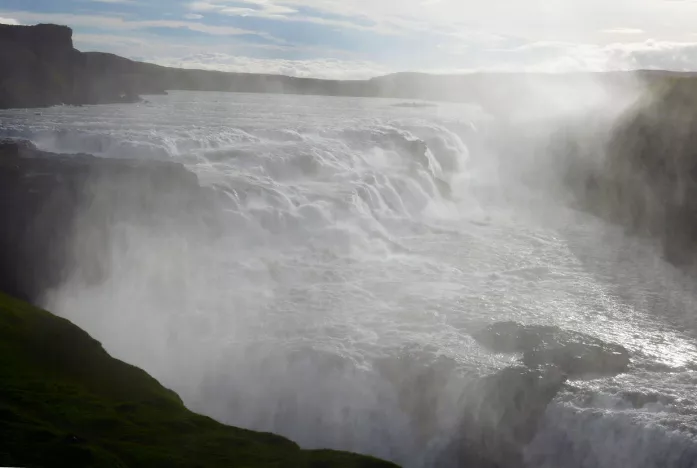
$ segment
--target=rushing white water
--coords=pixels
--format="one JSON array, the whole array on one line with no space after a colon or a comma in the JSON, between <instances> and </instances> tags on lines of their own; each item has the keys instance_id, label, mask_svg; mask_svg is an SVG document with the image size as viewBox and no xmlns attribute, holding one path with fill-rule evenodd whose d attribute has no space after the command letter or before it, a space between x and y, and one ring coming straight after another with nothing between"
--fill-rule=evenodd
<instances>
[{"instance_id":1,"label":"rushing white water","mask_svg":"<svg viewBox=\"0 0 697 468\"><path fill-rule=\"evenodd\" d=\"M75 277L48 295L46 307L71 319L98 338L113 355L140 366L180 393L188 406L230 424L280 433L306 446L352 450L388 458L409 467L429 466L430 457L457 421L461 396L471 379L512 364L516 357L490 354L471 339L468 333L483 324L503 320L559 325L622 344L632 352L631 372L617 377L571 383L549 409L543 429L527 450L531 465L620 467L697 466L697 396L697 324L694 281L663 262L649 243L625 237L620 230L569 208L545 161L510 142L501 122L475 107L463 105L399 106L392 100L173 92L144 104L0 112L0 136L27 137L45 150L182 161L202 182L224 192L228 198L222 234L207 239L185 226L164 232L128 226L118 244L103 246L110 270L104 282L86 284Z\"/></svg>"}]
</instances>

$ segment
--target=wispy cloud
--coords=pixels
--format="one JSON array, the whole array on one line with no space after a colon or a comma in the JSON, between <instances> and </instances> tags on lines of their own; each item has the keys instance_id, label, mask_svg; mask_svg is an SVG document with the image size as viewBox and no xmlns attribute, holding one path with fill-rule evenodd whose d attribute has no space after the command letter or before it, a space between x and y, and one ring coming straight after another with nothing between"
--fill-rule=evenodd
<instances>
[{"instance_id":1,"label":"wispy cloud","mask_svg":"<svg viewBox=\"0 0 697 468\"><path fill-rule=\"evenodd\" d=\"M121 34L118 30L111 33L75 33L73 37L76 46L79 50L88 51L103 51L112 53L136 60L156 62L163 57L181 57L203 52L246 53L253 51L269 51L278 52L288 50L289 46L281 44L255 43L232 41L218 41L213 36L212 41L177 41L167 37L163 37L153 34Z\"/></svg>"},{"instance_id":2,"label":"wispy cloud","mask_svg":"<svg viewBox=\"0 0 697 468\"><path fill-rule=\"evenodd\" d=\"M52 22L72 26L76 32L76 45L94 50L106 50L131 57L196 67L232 70L291 70L285 73L303 76L322 74L320 64L325 63L332 71L324 75L364 76L383 67L398 70L431 70L532 69L559 70L648 68L697 69L697 55L692 55L693 42L697 42L693 18L697 17L697 0L672 1L642 0L526 0L356 0L92 0L49 1L6 0L18 7L0 10L1 21L25 23ZM51 14L28 10L40 3L51 4ZM346 65L329 64L327 56Z\"/></svg>"},{"instance_id":3,"label":"wispy cloud","mask_svg":"<svg viewBox=\"0 0 697 468\"><path fill-rule=\"evenodd\" d=\"M644 34L645 32L644 30L636 28L611 28L600 31L603 33L608 34L616 34L631 35Z\"/></svg>"},{"instance_id":4,"label":"wispy cloud","mask_svg":"<svg viewBox=\"0 0 697 468\"><path fill-rule=\"evenodd\" d=\"M334 0L188 0L188 7L193 11L203 11L237 17L258 17L277 20L323 24L333 27L372 31L378 33L411 35L427 32L433 35L448 31L466 31L477 29L490 34L508 35L527 38L531 42L545 40L585 41L610 42L613 34L638 34L638 30L645 31L648 36L677 41L694 31L693 18L697 17L697 1L615 0L609 3L605 0L556 0L552 2L548 0L488 0L484 2L477 0ZM628 23L632 27L616 27Z\"/></svg>"},{"instance_id":5,"label":"wispy cloud","mask_svg":"<svg viewBox=\"0 0 697 468\"><path fill-rule=\"evenodd\" d=\"M284 2L288 4L283 6L282 2L271 3L263 0L240 0L236 1L220 0L201 0L188 3L188 8L192 11L214 13L227 16L249 18L263 18L272 20L289 22L312 23L331 27L346 28L390 34L396 32L393 26L374 24L366 24L366 19L361 16L348 16L342 19L327 16L326 14L339 15L330 11L318 10L314 15L308 13L308 6L302 2Z\"/></svg>"},{"instance_id":6,"label":"wispy cloud","mask_svg":"<svg viewBox=\"0 0 697 468\"><path fill-rule=\"evenodd\" d=\"M0 14L28 22L49 22L83 27L98 28L105 30L118 30L122 31L157 28L184 29L211 35L222 36L256 35L272 41L281 42L265 32L243 29L230 26L213 25L200 22L172 20L131 20L116 16L71 14L67 13L42 13L21 11L5 12L0 12Z\"/></svg>"},{"instance_id":7,"label":"wispy cloud","mask_svg":"<svg viewBox=\"0 0 697 468\"><path fill-rule=\"evenodd\" d=\"M232 72L273 74L280 74L289 76L334 79L364 79L386 74L393 71L382 65L367 61L346 61L332 58L305 60L265 59L220 53L200 53L176 58L161 58L155 61L161 65L183 68L218 70Z\"/></svg>"},{"instance_id":8,"label":"wispy cloud","mask_svg":"<svg viewBox=\"0 0 697 468\"><path fill-rule=\"evenodd\" d=\"M20 24L18 20L13 18L1 17L0 18L0 24L14 25L18 25Z\"/></svg>"},{"instance_id":9,"label":"wispy cloud","mask_svg":"<svg viewBox=\"0 0 697 468\"><path fill-rule=\"evenodd\" d=\"M496 61L491 62L489 69L512 71L571 72L586 71L617 71L643 69L654 70L693 71L697 62L697 42L678 42L648 40L639 42L619 42L603 45L547 41L528 44L515 48L495 51Z\"/></svg>"},{"instance_id":10,"label":"wispy cloud","mask_svg":"<svg viewBox=\"0 0 697 468\"><path fill-rule=\"evenodd\" d=\"M135 4L139 3L135 0L86 0L88 1L96 3L113 4Z\"/></svg>"},{"instance_id":11,"label":"wispy cloud","mask_svg":"<svg viewBox=\"0 0 697 468\"><path fill-rule=\"evenodd\" d=\"M232 6L228 3L214 0L211 1L195 1L189 4L189 8L196 11L209 11L232 15L241 14L255 14L261 16L272 17L284 16L298 12L293 8L275 3L270 3L265 1L249 0L234 1L234 5L245 4L249 7Z\"/></svg>"},{"instance_id":12,"label":"wispy cloud","mask_svg":"<svg viewBox=\"0 0 697 468\"><path fill-rule=\"evenodd\" d=\"M255 53L262 51L282 52L285 47L263 44L255 44L240 46L225 44L210 44L204 48L188 43L178 43L155 37L136 37L129 35L76 33L74 39L77 47L83 50L98 50L107 51L133 59L172 67L252 73L281 74L290 76L335 79L361 79L386 74L396 70L382 64L367 60L356 60L349 58L336 58L339 54L335 51L325 49L316 51L326 57L301 60L255 57Z\"/></svg>"}]
</instances>

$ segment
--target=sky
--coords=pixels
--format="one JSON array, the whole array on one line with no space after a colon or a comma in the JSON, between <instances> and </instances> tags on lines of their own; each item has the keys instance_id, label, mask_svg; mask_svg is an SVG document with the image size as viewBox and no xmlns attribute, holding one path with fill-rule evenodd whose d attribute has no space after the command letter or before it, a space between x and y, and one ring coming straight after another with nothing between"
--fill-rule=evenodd
<instances>
[{"instance_id":1,"label":"sky","mask_svg":"<svg viewBox=\"0 0 697 468\"><path fill-rule=\"evenodd\" d=\"M646 69L697 70L697 0L0 0L0 23L18 24L55 23L73 27L75 47L84 51L105 51L140 60L181 67L270 73L327 78L360 79L400 71L454 73L485 70L498 71L540 71L557 72L591 70Z\"/></svg>"}]
</instances>

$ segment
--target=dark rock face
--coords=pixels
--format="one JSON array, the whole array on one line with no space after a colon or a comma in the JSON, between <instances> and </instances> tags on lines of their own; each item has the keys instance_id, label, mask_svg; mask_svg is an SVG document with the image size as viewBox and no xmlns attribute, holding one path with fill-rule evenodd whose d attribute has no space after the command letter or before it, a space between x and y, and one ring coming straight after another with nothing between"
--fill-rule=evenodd
<instances>
[{"instance_id":1,"label":"dark rock face","mask_svg":"<svg viewBox=\"0 0 697 468\"><path fill-rule=\"evenodd\" d=\"M375 362L376 369L392 386L395 392L401 409L410 421L410 425L423 442L427 440L438 430L438 423L439 403L446 399L446 390L449 384L456 382L458 372L456 361L442 356L430 355L422 351L414 352L406 348L400 353L380 359Z\"/></svg>"},{"instance_id":2,"label":"dark rock face","mask_svg":"<svg viewBox=\"0 0 697 468\"><path fill-rule=\"evenodd\" d=\"M161 88L152 85L152 79L147 83L138 75L119 67L119 63L106 54L109 60L100 60L101 55L83 54L73 48L72 30L64 26L41 24L36 26L20 26L0 25L0 108L40 107L64 104L72 105L129 102L135 102L140 94L150 92L164 92Z\"/></svg>"},{"instance_id":3,"label":"dark rock face","mask_svg":"<svg viewBox=\"0 0 697 468\"><path fill-rule=\"evenodd\" d=\"M604 176L598 183L604 199L613 201L612 205L606 207L611 215L633 230L657 236L662 242L666 258L674 263L688 263L694 260L697 237L697 202L697 173L695 169L697 161L697 115L694 110L697 103L697 94L692 83L683 80L666 86L658 92L648 104L643 103L632 110L616 131L609 146Z\"/></svg>"},{"instance_id":4,"label":"dark rock face","mask_svg":"<svg viewBox=\"0 0 697 468\"><path fill-rule=\"evenodd\" d=\"M629 354L624 347L606 342L582 333L562 329L552 326L524 325L513 322L500 322L489 326L474 335L475 339L484 346L496 352L507 353L523 352L522 362L527 366L534 367L550 365L556 366L570 377L582 377L602 375L616 375L625 371L630 363Z\"/></svg>"},{"instance_id":5,"label":"dark rock face","mask_svg":"<svg viewBox=\"0 0 697 468\"><path fill-rule=\"evenodd\" d=\"M181 223L206 230L215 224L214 193L199 186L197 177L178 163L99 158L88 155L63 155L41 152L28 142L0 141L0 290L36 303L47 289L57 285L80 265L79 273L94 281L100 281L100 252L113 236L112 228L119 222L175 229ZM78 231L81 235L78 241L75 236Z\"/></svg>"},{"instance_id":6,"label":"dark rock face","mask_svg":"<svg viewBox=\"0 0 697 468\"><path fill-rule=\"evenodd\" d=\"M12 26L0 25L0 108L48 106L75 101L75 91L77 86L75 69L79 59L79 53L73 49L72 38L72 31L66 27L53 25L21 26Z\"/></svg>"},{"instance_id":7,"label":"dark rock face","mask_svg":"<svg viewBox=\"0 0 697 468\"><path fill-rule=\"evenodd\" d=\"M650 237L660 241L665 259L678 266L692 266L697 258L697 138L697 90L693 79L677 78L649 84L646 95L608 129L594 129L595 134L609 133L608 141L599 148L593 148L596 154L604 154L601 163L589 168L579 168L577 164L568 167L567 184L582 209L623 227L631 234ZM587 135L566 135L555 152L561 157L578 153L578 148L589 147Z\"/></svg>"},{"instance_id":8,"label":"dark rock face","mask_svg":"<svg viewBox=\"0 0 697 468\"><path fill-rule=\"evenodd\" d=\"M40 24L35 26L24 26L0 25L0 40L25 44L35 51L63 50L73 48L72 33L70 27L50 24Z\"/></svg>"},{"instance_id":9,"label":"dark rock face","mask_svg":"<svg viewBox=\"0 0 697 468\"><path fill-rule=\"evenodd\" d=\"M565 375L557 369L530 369L519 367L511 367L482 379L472 392L468 393L462 423L456 432L457 435L445 451L437 466L442 467L510 468L523 466L523 449L535 436L548 405L561 389L566 379Z\"/></svg>"}]
</instances>

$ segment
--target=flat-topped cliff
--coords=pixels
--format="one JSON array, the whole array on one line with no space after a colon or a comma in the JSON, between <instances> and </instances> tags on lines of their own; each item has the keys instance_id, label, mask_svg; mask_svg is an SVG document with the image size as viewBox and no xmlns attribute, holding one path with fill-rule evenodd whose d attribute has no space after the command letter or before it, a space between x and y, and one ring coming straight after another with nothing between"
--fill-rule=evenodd
<instances>
[{"instance_id":1,"label":"flat-topped cliff","mask_svg":"<svg viewBox=\"0 0 697 468\"><path fill-rule=\"evenodd\" d=\"M163 92L162 88L154 89L143 83L124 69L119 70L112 61L108 64L73 48L72 30L65 26L41 24L34 26L20 26L0 25L0 108L41 107L64 104L75 105L121 102L130 102L138 99L138 94L145 93Z\"/></svg>"}]
</instances>

